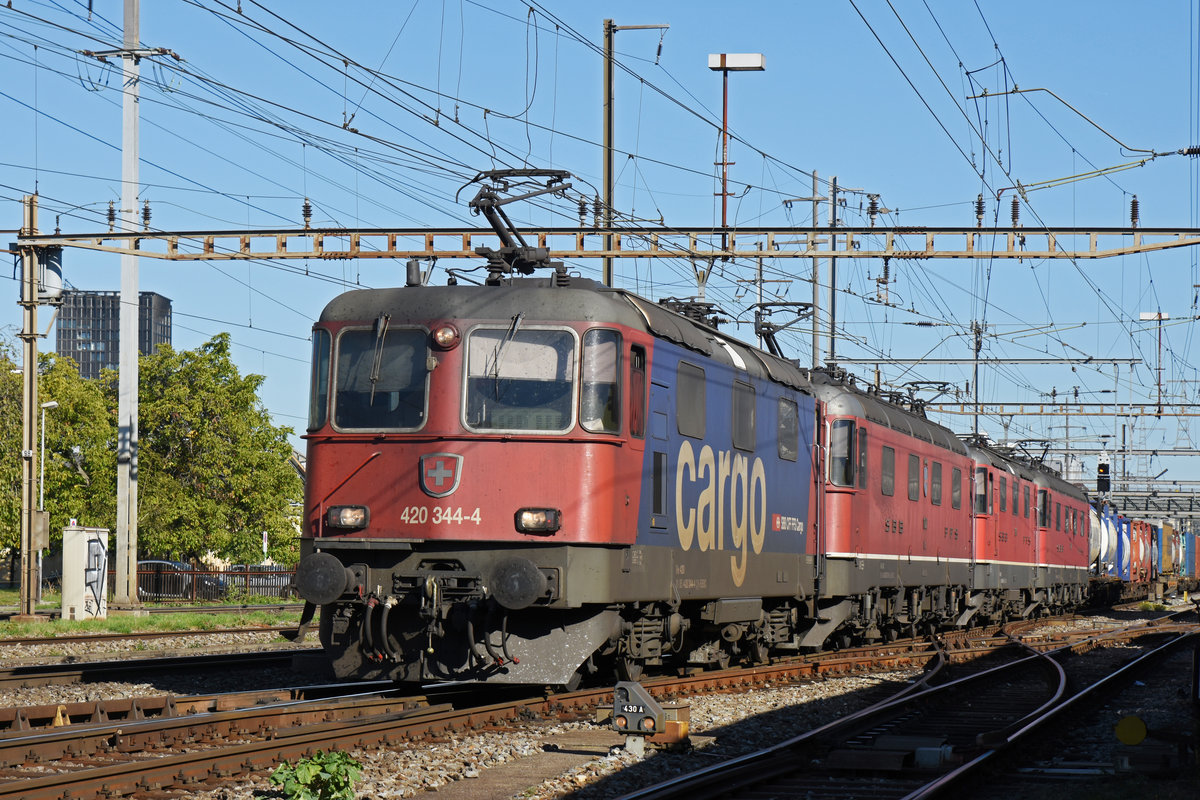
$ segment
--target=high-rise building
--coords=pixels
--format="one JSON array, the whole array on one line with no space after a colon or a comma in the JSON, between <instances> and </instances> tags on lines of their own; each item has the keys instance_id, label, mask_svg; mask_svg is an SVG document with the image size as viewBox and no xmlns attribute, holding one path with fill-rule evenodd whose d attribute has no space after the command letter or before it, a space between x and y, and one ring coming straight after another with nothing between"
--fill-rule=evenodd
<instances>
[{"instance_id":1,"label":"high-rise building","mask_svg":"<svg viewBox=\"0 0 1200 800\"><path fill-rule=\"evenodd\" d=\"M113 291L103 292L66 290L56 324L56 352L62 356L68 356L78 362L81 376L90 379L99 377L101 370L105 368L117 369L119 360L119 327L120 293ZM156 352L160 344L170 344L172 333L172 311L170 299L153 292L141 292L139 296L139 322L138 351L144 355Z\"/></svg>"}]
</instances>

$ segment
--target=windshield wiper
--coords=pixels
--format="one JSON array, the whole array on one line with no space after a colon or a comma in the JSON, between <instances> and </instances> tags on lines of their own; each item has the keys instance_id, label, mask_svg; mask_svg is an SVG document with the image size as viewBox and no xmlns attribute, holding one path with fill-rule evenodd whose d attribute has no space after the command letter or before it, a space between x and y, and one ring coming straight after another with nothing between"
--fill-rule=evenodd
<instances>
[{"instance_id":1,"label":"windshield wiper","mask_svg":"<svg viewBox=\"0 0 1200 800\"><path fill-rule=\"evenodd\" d=\"M497 346L493 356L493 365L491 371L491 377L495 380L499 379L500 368L502 360L508 345L514 338L517 331L524 317L524 311L513 317L509 328Z\"/></svg>"},{"instance_id":2,"label":"windshield wiper","mask_svg":"<svg viewBox=\"0 0 1200 800\"><path fill-rule=\"evenodd\" d=\"M380 375L383 349L390 318L389 314L381 314L375 323L374 329L375 339L375 346L373 360L369 378L371 385L369 403L373 405L375 391Z\"/></svg>"}]
</instances>

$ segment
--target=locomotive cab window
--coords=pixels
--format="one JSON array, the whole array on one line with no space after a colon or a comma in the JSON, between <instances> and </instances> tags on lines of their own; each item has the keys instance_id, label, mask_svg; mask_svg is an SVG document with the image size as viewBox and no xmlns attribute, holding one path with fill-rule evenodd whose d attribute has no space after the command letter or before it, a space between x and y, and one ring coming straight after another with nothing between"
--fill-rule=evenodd
<instances>
[{"instance_id":1,"label":"locomotive cab window","mask_svg":"<svg viewBox=\"0 0 1200 800\"><path fill-rule=\"evenodd\" d=\"M426 417L428 334L422 329L389 328L387 315L380 317L373 328L343 329L337 341L334 413L334 425L340 429L393 430L413 430L422 426Z\"/></svg>"},{"instance_id":2,"label":"locomotive cab window","mask_svg":"<svg viewBox=\"0 0 1200 800\"><path fill-rule=\"evenodd\" d=\"M991 476L985 467L977 467L975 471L974 494L974 510L976 514L987 514L991 512L989 485L991 481Z\"/></svg>"},{"instance_id":3,"label":"locomotive cab window","mask_svg":"<svg viewBox=\"0 0 1200 800\"><path fill-rule=\"evenodd\" d=\"M931 492L930 497L932 505L938 506L942 505L943 465L939 462L934 461L931 466L932 472Z\"/></svg>"},{"instance_id":4,"label":"locomotive cab window","mask_svg":"<svg viewBox=\"0 0 1200 800\"><path fill-rule=\"evenodd\" d=\"M633 345L630 349L629 370L629 432L631 436L638 438L645 438L646 432L646 357L644 348Z\"/></svg>"},{"instance_id":5,"label":"locomotive cab window","mask_svg":"<svg viewBox=\"0 0 1200 800\"><path fill-rule=\"evenodd\" d=\"M1038 489L1037 523L1038 527L1047 528L1050 526L1050 502L1049 491L1042 489Z\"/></svg>"},{"instance_id":6,"label":"locomotive cab window","mask_svg":"<svg viewBox=\"0 0 1200 800\"><path fill-rule=\"evenodd\" d=\"M855 487L855 471L857 455L855 444L856 425L853 419L834 420L830 427L829 468L829 482L836 486Z\"/></svg>"},{"instance_id":7,"label":"locomotive cab window","mask_svg":"<svg viewBox=\"0 0 1200 800\"><path fill-rule=\"evenodd\" d=\"M468 340L466 401L464 405L465 423L470 429L557 432L566 431L572 425L573 381L575 373L575 339L571 331L556 329L520 328L518 316L508 328L479 328L472 331Z\"/></svg>"},{"instance_id":8,"label":"locomotive cab window","mask_svg":"<svg viewBox=\"0 0 1200 800\"><path fill-rule=\"evenodd\" d=\"M960 509L962 504L962 486L963 474L961 468L953 468L951 480L951 504L953 509Z\"/></svg>"},{"instance_id":9,"label":"locomotive cab window","mask_svg":"<svg viewBox=\"0 0 1200 800\"><path fill-rule=\"evenodd\" d=\"M921 483L921 464L919 456L913 454L909 454L908 459L908 497L910 501L915 501L919 500Z\"/></svg>"},{"instance_id":10,"label":"locomotive cab window","mask_svg":"<svg viewBox=\"0 0 1200 800\"><path fill-rule=\"evenodd\" d=\"M857 480L859 488L866 488L867 484L867 463L868 459L867 444L868 439L866 428L860 427L858 430L858 465Z\"/></svg>"},{"instance_id":11,"label":"locomotive cab window","mask_svg":"<svg viewBox=\"0 0 1200 800\"><path fill-rule=\"evenodd\" d=\"M618 376L620 372L620 336L615 331L594 329L586 332L583 339L583 345L580 419L583 429L598 433L616 433L620 431L620 409Z\"/></svg>"},{"instance_id":12,"label":"locomotive cab window","mask_svg":"<svg viewBox=\"0 0 1200 800\"><path fill-rule=\"evenodd\" d=\"M329 391L329 374L331 339L329 332L322 329L315 329L313 333L313 351L309 417L308 430L316 430L324 426L327 420Z\"/></svg>"}]
</instances>

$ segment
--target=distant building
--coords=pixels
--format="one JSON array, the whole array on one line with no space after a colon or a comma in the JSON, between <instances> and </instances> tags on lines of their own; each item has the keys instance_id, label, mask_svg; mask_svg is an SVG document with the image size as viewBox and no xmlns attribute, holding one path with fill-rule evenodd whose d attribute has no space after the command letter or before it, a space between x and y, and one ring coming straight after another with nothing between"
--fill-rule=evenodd
<instances>
[{"instance_id":1,"label":"distant building","mask_svg":"<svg viewBox=\"0 0 1200 800\"><path fill-rule=\"evenodd\" d=\"M69 290L64 292L62 305L56 322L56 350L59 355L71 357L78 363L81 376L90 379L97 378L103 368L117 369L119 360L119 320L120 292L101 292ZM143 354L153 354L162 343L170 345L172 334L172 315L171 300L154 292L141 292L139 296L139 322L138 351Z\"/></svg>"}]
</instances>

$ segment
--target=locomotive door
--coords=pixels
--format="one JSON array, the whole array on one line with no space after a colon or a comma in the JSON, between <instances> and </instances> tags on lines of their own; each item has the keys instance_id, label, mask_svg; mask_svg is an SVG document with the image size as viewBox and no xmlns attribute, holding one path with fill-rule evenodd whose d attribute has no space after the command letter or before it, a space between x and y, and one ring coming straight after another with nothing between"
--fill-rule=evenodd
<instances>
[{"instance_id":1,"label":"locomotive door","mask_svg":"<svg viewBox=\"0 0 1200 800\"><path fill-rule=\"evenodd\" d=\"M674 505L670 500L669 493L672 483L669 476L673 473L670 443L672 395L668 387L651 379L649 387L649 396L647 424L648 431L644 443L647 452L645 457L651 477L650 486L650 531L657 533L666 533L674 529L675 522L673 513Z\"/></svg>"}]
</instances>

